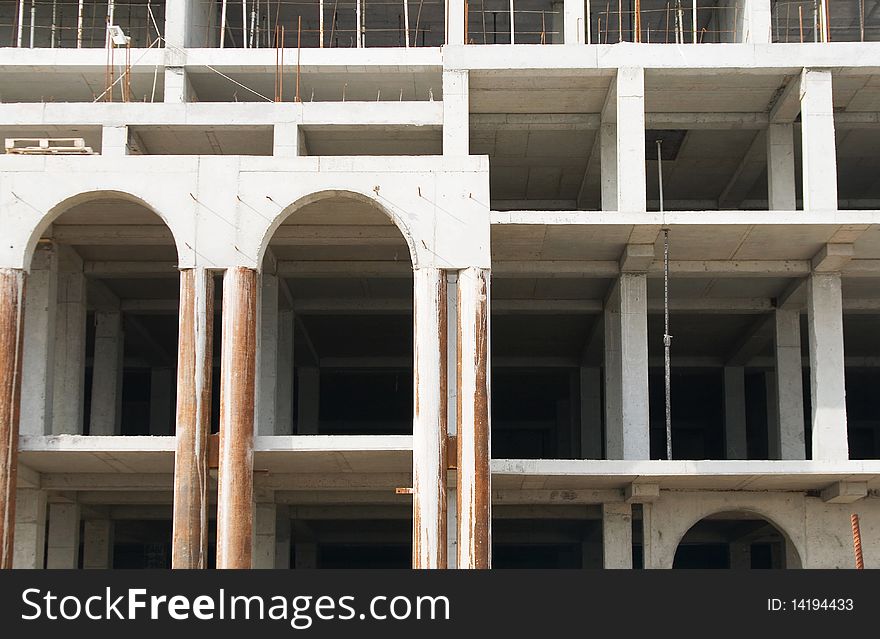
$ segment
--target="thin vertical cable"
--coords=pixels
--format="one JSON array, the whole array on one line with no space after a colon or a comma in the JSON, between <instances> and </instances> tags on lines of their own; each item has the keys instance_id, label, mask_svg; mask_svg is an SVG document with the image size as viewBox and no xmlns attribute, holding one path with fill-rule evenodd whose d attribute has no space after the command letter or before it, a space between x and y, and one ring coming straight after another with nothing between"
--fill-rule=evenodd
<instances>
[{"instance_id":1,"label":"thin vertical cable","mask_svg":"<svg viewBox=\"0 0 880 639\"><path fill-rule=\"evenodd\" d=\"M666 442L666 455L668 460L672 460L671 397L671 374L670 351L672 337L669 333L669 228L663 228L664 238L664 333L663 337L664 349L665 412ZM663 176L662 171L662 140L656 140L657 152L659 195L659 208L661 215L664 211Z\"/></svg>"}]
</instances>

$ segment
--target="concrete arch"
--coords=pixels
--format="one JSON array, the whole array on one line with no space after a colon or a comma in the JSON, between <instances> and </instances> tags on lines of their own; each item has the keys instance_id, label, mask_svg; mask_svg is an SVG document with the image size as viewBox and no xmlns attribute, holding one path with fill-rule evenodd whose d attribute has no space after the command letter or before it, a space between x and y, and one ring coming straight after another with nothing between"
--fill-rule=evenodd
<instances>
[{"instance_id":1,"label":"concrete arch","mask_svg":"<svg viewBox=\"0 0 880 639\"><path fill-rule=\"evenodd\" d=\"M120 199L128 201L143 207L158 217L171 232L179 260L181 259L181 242L173 224L169 218L161 212L160 208L150 203L146 198L127 191L102 188L66 196L52 205L33 228L28 238L22 262L25 268L29 268L37 242L48 227L65 212L80 204L106 199Z\"/></svg>"},{"instance_id":2,"label":"concrete arch","mask_svg":"<svg viewBox=\"0 0 880 639\"><path fill-rule=\"evenodd\" d=\"M380 211L387 216L401 234L408 247L413 268L418 268L419 258L413 232L408 223L392 209L382 204L374 197L362 192L348 189L327 189L308 194L300 197L283 209L273 220L261 239L257 259L257 265L262 264L267 249L275 233L283 222L308 205L324 200L337 198L354 200L372 207Z\"/></svg>"},{"instance_id":3,"label":"concrete arch","mask_svg":"<svg viewBox=\"0 0 880 639\"><path fill-rule=\"evenodd\" d=\"M684 538L691 529L702 521L711 516L726 513L740 513L757 517L766 521L774 527L782 536L786 543L786 561L795 560L796 565L786 566L788 568L802 568L804 564L804 549L799 547L784 526L780 524L774 514L760 507L748 506L746 507L724 507L707 509L696 518L692 517L684 520L688 524L681 530L677 531L676 541L672 547L672 552L667 567L671 568L676 553Z\"/></svg>"}]
</instances>

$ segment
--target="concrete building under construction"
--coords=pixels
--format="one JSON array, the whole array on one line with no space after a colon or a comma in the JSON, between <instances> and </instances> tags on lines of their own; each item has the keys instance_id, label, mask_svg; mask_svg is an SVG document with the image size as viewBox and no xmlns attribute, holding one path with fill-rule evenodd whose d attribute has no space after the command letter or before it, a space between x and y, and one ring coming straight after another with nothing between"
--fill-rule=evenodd
<instances>
[{"instance_id":1,"label":"concrete building under construction","mask_svg":"<svg viewBox=\"0 0 880 639\"><path fill-rule=\"evenodd\" d=\"M0 0L0 246L0 561L3 567L482 568L852 567L858 522L865 566L880 567L880 8L879 0L279 0Z\"/></svg>"}]
</instances>

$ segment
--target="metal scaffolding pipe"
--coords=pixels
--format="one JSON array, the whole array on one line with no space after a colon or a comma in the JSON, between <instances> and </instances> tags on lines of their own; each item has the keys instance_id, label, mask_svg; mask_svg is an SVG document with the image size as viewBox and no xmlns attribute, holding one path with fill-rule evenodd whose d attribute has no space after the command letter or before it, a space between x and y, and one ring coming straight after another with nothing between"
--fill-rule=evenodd
<instances>
[{"instance_id":1,"label":"metal scaffolding pipe","mask_svg":"<svg viewBox=\"0 0 880 639\"><path fill-rule=\"evenodd\" d=\"M25 271L18 269L0 269L0 569L12 569L14 542L16 485L21 389L22 359L24 326Z\"/></svg>"},{"instance_id":2,"label":"metal scaffolding pipe","mask_svg":"<svg viewBox=\"0 0 880 639\"><path fill-rule=\"evenodd\" d=\"M356 48L362 48L362 11L361 4L362 0L356 0Z\"/></svg>"},{"instance_id":3,"label":"metal scaffolding pipe","mask_svg":"<svg viewBox=\"0 0 880 639\"><path fill-rule=\"evenodd\" d=\"M212 343L213 335L214 291L212 275L204 269L182 269L180 274L179 333L177 379L176 445L174 484L172 569L206 569L208 545L208 437L211 427L211 381L213 354Z\"/></svg>"},{"instance_id":4,"label":"metal scaffolding pipe","mask_svg":"<svg viewBox=\"0 0 880 639\"><path fill-rule=\"evenodd\" d=\"M82 48L83 30L84 4L84 0L79 0L78 3L77 31L77 48Z\"/></svg>"},{"instance_id":5,"label":"metal scaffolding pipe","mask_svg":"<svg viewBox=\"0 0 880 639\"><path fill-rule=\"evenodd\" d=\"M221 14L220 37L220 49L225 47L226 16L227 12L227 0L222 0L221 5Z\"/></svg>"},{"instance_id":6,"label":"metal scaffolding pipe","mask_svg":"<svg viewBox=\"0 0 880 639\"><path fill-rule=\"evenodd\" d=\"M403 0L404 23L405 37L405 48L409 48L410 45L409 40L409 32L410 30L409 21L408 0Z\"/></svg>"},{"instance_id":7,"label":"metal scaffolding pipe","mask_svg":"<svg viewBox=\"0 0 880 639\"><path fill-rule=\"evenodd\" d=\"M18 11L17 31L16 46L20 48L22 46L23 34L24 13L25 7L25 0L19 0Z\"/></svg>"},{"instance_id":8,"label":"metal scaffolding pipe","mask_svg":"<svg viewBox=\"0 0 880 639\"><path fill-rule=\"evenodd\" d=\"M447 562L447 361L447 284L445 271L437 268L414 269L414 398L413 437L413 543L412 568L447 568Z\"/></svg>"},{"instance_id":9,"label":"metal scaffolding pipe","mask_svg":"<svg viewBox=\"0 0 880 639\"><path fill-rule=\"evenodd\" d=\"M489 360L489 269L472 267L460 271L458 280L457 335L457 504L457 568L486 569L491 568L491 498L489 386L490 381Z\"/></svg>"},{"instance_id":10,"label":"metal scaffolding pipe","mask_svg":"<svg viewBox=\"0 0 880 639\"><path fill-rule=\"evenodd\" d=\"M217 569L246 569L252 567L253 505L253 460L257 294L257 271L242 267L227 269L223 283L221 369L220 432L218 480L217 542Z\"/></svg>"},{"instance_id":11,"label":"metal scaffolding pipe","mask_svg":"<svg viewBox=\"0 0 880 639\"><path fill-rule=\"evenodd\" d=\"M36 17L36 0L31 0L30 24L29 35L29 47L34 48L35 25Z\"/></svg>"},{"instance_id":12,"label":"metal scaffolding pipe","mask_svg":"<svg viewBox=\"0 0 880 639\"><path fill-rule=\"evenodd\" d=\"M242 48L248 48L248 42L246 30L247 20L247 0L242 0Z\"/></svg>"}]
</instances>

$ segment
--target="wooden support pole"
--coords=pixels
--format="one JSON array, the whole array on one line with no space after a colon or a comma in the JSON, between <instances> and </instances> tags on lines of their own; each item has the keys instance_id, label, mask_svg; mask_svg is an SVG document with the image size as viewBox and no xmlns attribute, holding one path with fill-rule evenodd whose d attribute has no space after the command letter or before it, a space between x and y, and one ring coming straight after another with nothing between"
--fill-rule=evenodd
<instances>
[{"instance_id":1,"label":"wooden support pole","mask_svg":"<svg viewBox=\"0 0 880 639\"><path fill-rule=\"evenodd\" d=\"M214 291L212 276L205 269L181 269L180 276L179 332L177 384L176 452L174 486L172 569L206 569L208 545L208 437L211 425L211 392Z\"/></svg>"},{"instance_id":2,"label":"wooden support pole","mask_svg":"<svg viewBox=\"0 0 880 639\"><path fill-rule=\"evenodd\" d=\"M414 269L414 395L413 462L413 568L447 568L447 563L447 445L447 284L445 271L437 268Z\"/></svg>"},{"instance_id":3,"label":"wooden support pole","mask_svg":"<svg viewBox=\"0 0 880 639\"><path fill-rule=\"evenodd\" d=\"M491 567L491 506L489 376L489 269L471 267L460 271L458 280L457 381L457 541L457 567L465 569L487 569Z\"/></svg>"},{"instance_id":4,"label":"wooden support pole","mask_svg":"<svg viewBox=\"0 0 880 639\"><path fill-rule=\"evenodd\" d=\"M24 304L26 273L19 269L0 269L0 569L11 569L13 561L18 437L19 426L24 323Z\"/></svg>"},{"instance_id":5,"label":"wooden support pole","mask_svg":"<svg viewBox=\"0 0 880 639\"><path fill-rule=\"evenodd\" d=\"M253 510L253 457L257 305L257 271L242 267L227 269L223 282L221 372L220 441L218 479L217 544L217 569L247 569L252 567Z\"/></svg>"}]
</instances>

